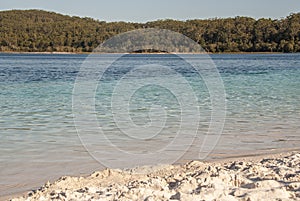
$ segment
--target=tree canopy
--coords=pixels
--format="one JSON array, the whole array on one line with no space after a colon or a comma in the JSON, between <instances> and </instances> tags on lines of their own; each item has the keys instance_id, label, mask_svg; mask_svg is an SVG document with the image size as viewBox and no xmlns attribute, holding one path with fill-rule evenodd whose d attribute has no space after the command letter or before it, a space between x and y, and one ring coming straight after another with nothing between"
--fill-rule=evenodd
<instances>
[{"instance_id":1,"label":"tree canopy","mask_svg":"<svg viewBox=\"0 0 300 201\"><path fill-rule=\"evenodd\" d=\"M183 21L179 21L170 19L164 20L160 20L144 23L114 22L109 22L101 21L90 18L82 18L74 16L70 16L39 10L11 10L11 11L0 11L0 51L41 52L90 52L100 44L111 37L131 30L147 28L155 28L166 29L178 32L190 38L200 44L206 51L215 53L216 52L300 52L300 13L292 14L283 19L255 19L248 17L240 17L221 19L218 18L202 20L198 19Z\"/></svg>"}]
</instances>

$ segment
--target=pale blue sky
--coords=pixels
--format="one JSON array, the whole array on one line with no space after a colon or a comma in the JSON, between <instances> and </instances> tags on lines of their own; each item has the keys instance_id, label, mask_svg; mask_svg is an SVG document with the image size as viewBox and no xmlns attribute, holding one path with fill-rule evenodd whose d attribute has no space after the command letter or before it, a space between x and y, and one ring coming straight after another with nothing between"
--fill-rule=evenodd
<instances>
[{"instance_id":1,"label":"pale blue sky","mask_svg":"<svg viewBox=\"0 0 300 201\"><path fill-rule=\"evenodd\" d=\"M169 18L182 20L199 18L201 19L206 18L223 17L246 16L257 18L265 17L268 18L275 18L279 19L293 13L300 12L300 0L183 0L180 1L176 0L105 0L107 1L99 0L1 0L0 6L0 10L19 9L40 9L53 11L69 15L84 16L90 17L106 21L121 21L142 22Z\"/></svg>"}]
</instances>

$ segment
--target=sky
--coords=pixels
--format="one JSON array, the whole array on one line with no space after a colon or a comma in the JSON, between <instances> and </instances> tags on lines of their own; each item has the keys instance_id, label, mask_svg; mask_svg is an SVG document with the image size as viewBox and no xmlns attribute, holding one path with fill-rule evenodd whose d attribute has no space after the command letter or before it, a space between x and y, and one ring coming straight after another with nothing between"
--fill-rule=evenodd
<instances>
[{"instance_id":1,"label":"sky","mask_svg":"<svg viewBox=\"0 0 300 201\"><path fill-rule=\"evenodd\" d=\"M219 18L241 16L246 16L256 18L265 18L280 19L287 16L292 13L300 12L300 0L183 0L112 0L31 0L0 0L0 10L23 9L39 9L56 12L72 16L89 17L103 21L115 21L138 22L142 22L151 21L159 19L172 19L181 20L196 19Z\"/></svg>"}]
</instances>

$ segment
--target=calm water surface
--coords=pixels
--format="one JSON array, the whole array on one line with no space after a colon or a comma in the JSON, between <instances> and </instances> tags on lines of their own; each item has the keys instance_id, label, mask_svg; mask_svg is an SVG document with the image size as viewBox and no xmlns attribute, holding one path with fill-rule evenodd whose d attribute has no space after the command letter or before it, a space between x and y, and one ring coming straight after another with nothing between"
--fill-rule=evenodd
<instances>
[{"instance_id":1,"label":"calm water surface","mask_svg":"<svg viewBox=\"0 0 300 201\"><path fill-rule=\"evenodd\" d=\"M72 108L72 96L74 84L82 63L86 60L87 55L0 54L0 196L23 191L39 186L47 180L52 180L63 175L71 175L86 174L103 167L93 159L82 145L77 134L73 119ZM211 56L220 73L223 80L226 92L227 115L223 133L217 146L207 159L223 158L239 154L244 155L259 153L267 153L278 150L287 149L300 149L300 54L255 54L247 55L233 54L211 55ZM111 94L118 81L129 71L131 66L157 63L172 68L185 77L195 91L198 98L201 116L199 125L200 137L207 132L210 118L211 106L209 93L203 81L198 74L183 63L177 57L170 55L127 55L106 72L102 80L102 85L97 88L95 109L97 118L102 129L111 136L115 143L130 149L143 151L144 145L131 144L120 136L120 132L113 119L111 109ZM149 120L148 114L152 104L159 105L166 110L168 119L162 132L166 136L176 132L180 124L180 104L173 94L159 86L145 86L145 88L132 96L129 108L133 122L138 125L145 125ZM172 83L172 76L160 71L150 75L142 74L138 79L151 76L162 79L167 83ZM185 159L195 159L192 150L187 154ZM190 55L190 59L197 61L202 56ZM180 145L175 152L181 153ZM159 140L156 145L161 146ZM106 54L103 58L110 56Z\"/></svg>"}]
</instances>

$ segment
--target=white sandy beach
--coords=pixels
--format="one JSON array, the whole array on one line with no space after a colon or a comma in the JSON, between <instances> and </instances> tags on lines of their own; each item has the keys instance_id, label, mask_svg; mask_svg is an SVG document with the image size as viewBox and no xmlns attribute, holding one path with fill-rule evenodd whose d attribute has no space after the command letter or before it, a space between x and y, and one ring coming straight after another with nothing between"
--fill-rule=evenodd
<instances>
[{"instance_id":1,"label":"white sandy beach","mask_svg":"<svg viewBox=\"0 0 300 201\"><path fill-rule=\"evenodd\" d=\"M138 200L222 200L242 200L246 201L265 200L300 200L300 151L296 151L287 153L276 154L260 157L255 157L207 163L197 161L193 161L182 165L169 165L149 167L143 167L127 170L114 170L108 169L99 172L95 172L87 177L62 177L52 184L47 183L39 189L34 191L28 192L25 196L12 199L13 201L30 200Z\"/></svg>"}]
</instances>

